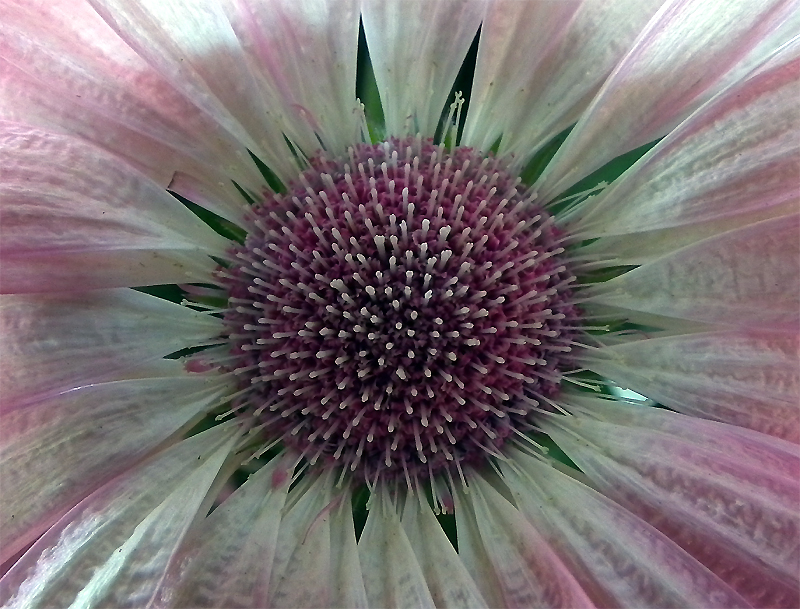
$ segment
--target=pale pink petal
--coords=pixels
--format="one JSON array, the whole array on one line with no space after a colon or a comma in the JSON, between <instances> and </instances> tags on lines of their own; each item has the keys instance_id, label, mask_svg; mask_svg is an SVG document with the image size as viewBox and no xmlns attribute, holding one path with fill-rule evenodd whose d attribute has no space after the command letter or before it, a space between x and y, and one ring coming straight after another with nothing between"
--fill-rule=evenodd
<instances>
[{"instance_id":1,"label":"pale pink petal","mask_svg":"<svg viewBox=\"0 0 800 609\"><path fill-rule=\"evenodd\" d=\"M220 4L210 0L147 0L139 3L129 0L90 0L91 5L131 48L188 99L265 162L285 182L296 178L298 169L281 133L281 125L276 123L260 96L245 53Z\"/></svg>"},{"instance_id":2,"label":"pale pink petal","mask_svg":"<svg viewBox=\"0 0 800 609\"><path fill-rule=\"evenodd\" d=\"M800 337L796 334L741 330L692 334L641 340L613 346L586 353L582 359L583 365L623 386L632 389L680 412L737 425L800 443Z\"/></svg>"},{"instance_id":3,"label":"pale pink petal","mask_svg":"<svg viewBox=\"0 0 800 609\"><path fill-rule=\"evenodd\" d=\"M0 601L8 607L23 609L54 607L147 606L162 578L166 567L190 524L209 506L205 499L211 485L235 442L238 431L235 426L225 424L184 441L161 453L140 467L113 480L80 503L39 539L0 581Z\"/></svg>"},{"instance_id":4,"label":"pale pink petal","mask_svg":"<svg viewBox=\"0 0 800 609\"><path fill-rule=\"evenodd\" d=\"M657 409L598 401L587 413L597 414L601 421L586 416L554 417L541 421L544 429L602 491L664 532L757 607L797 607L800 597L797 575L800 570L800 515L796 509L800 501L800 449L794 444L750 430Z\"/></svg>"},{"instance_id":5,"label":"pale pink petal","mask_svg":"<svg viewBox=\"0 0 800 609\"><path fill-rule=\"evenodd\" d=\"M437 608L458 609L466 607L477 609L488 607L475 583L438 522L427 499L418 493L409 493L406 499L401 522L405 533L426 579L431 596Z\"/></svg>"},{"instance_id":6,"label":"pale pink petal","mask_svg":"<svg viewBox=\"0 0 800 609\"><path fill-rule=\"evenodd\" d=\"M191 277L206 278L216 265L210 254L223 255L230 242L215 233L179 202L156 184L117 158L80 140L0 121L0 163L3 167L3 183L0 187L0 255L2 259L2 292L7 293L54 291L182 282Z\"/></svg>"},{"instance_id":7,"label":"pale pink petal","mask_svg":"<svg viewBox=\"0 0 800 609\"><path fill-rule=\"evenodd\" d=\"M118 156L162 187L175 190L172 185L177 175L189 173L193 178L216 190L214 199L196 202L220 216L240 225L244 225L245 205L241 195L236 189L232 180L249 187L252 192L261 191L263 179L238 175L243 173L227 166L231 173L226 173L221 162L213 167L186 158L166 143L158 142L132 129L115 123L113 119L89 111L77 103L84 97L71 94L53 93L46 89L44 84L31 78L0 57L0 116L15 122L24 123L67 135L77 135ZM246 167L250 159L243 156L235 166Z\"/></svg>"},{"instance_id":8,"label":"pale pink petal","mask_svg":"<svg viewBox=\"0 0 800 609\"><path fill-rule=\"evenodd\" d=\"M253 475L207 518L197 522L172 560L156 597L154 607L244 607L249 608L266 606L268 587L282 511L291 479L291 464L289 460L276 458Z\"/></svg>"},{"instance_id":9,"label":"pale pink petal","mask_svg":"<svg viewBox=\"0 0 800 609\"><path fill-rule=\"evenodd\" d=\"M477 474L472 472L468 477L469 492L456 494L456 514L460 554L491 607L527 608L532 607L548 607L568 609L591 608L596 606L550 546L518 510Z\"/></svg>"},{"instance_id":10,"label":"pale pink petal","mask_svg":"<svg viewBox=\"0 0 800 609\"><path fill-rule=\"evenodd\" d=\"M800 215L794 215L766 221L715 236L643 265L614 279L587 290L590 302L690 320L703 321L748 328L779 329L797 328L800 312Z\"/></svg>"},{"instance_id":11,"label":"pale pink petal","mask_svg":"<svg viewBox=\"0 0 800 609\"><path fill-rule=\"evenodd\" d=\"M748 226L764 220L793 215L800 209L800 193L797 193L792 199L757 209L722 218L676 227L601 238L582 248L580 253L591 256L598 255L612 265L637 265L650 262L689 245L719 234ZM592 205L590 200L586 205Z\"/></svg>"},{"instance_id":12,"label":"pale pink petal","mask_svg":"<svg viewBox=\"0 0 800 609\"><path fill-rule=\"evenodd\" d=\"M331 544L331 553L333 565L332 582L333 589L332 606L337 607L346 607L350 609L367 609L369 606L367 598L359 556L354 526L351 496L349 490L344 496L338 507L333 510L330 526Z\"/></svg>"},{"instance_id":13,"label":"pale pink petal","mask_svg":"<svg viewBox=\"0 0 800 609\"><path fill-rule=\"evenodd\" d=\"M433 3L416 0L362 0L362 21L384 113L387 136L400 136L419 133L431 138L439 124L441 114L464 58L474 38L486 10L486 0L448 0Z\"/></svg>"},{"instance_id":14,"label":"pale pink petal","mask_svg":"<svg viewBox=\"0 0 800 609\"><path fill-rule=\"evenodd\" d=\"M133 290L120 289L71 294L4 296L0 299L0 328L3 338L0 342L0 388L0 404L4 410L32 402L45 396L95 382L125 378L125 371L185 348L205 343L223 329L220 320Z\"/></svg>"},{"instance_id":15,"label":"pale pink petal","mask_svg":"<svg viewBox=\"0 0 800 609\"><path fill-rule=\"evenodd\" d=\"M522 166L541 146L577 120L603 82L663 0L619 0L612 2L599 2L591 0L536 0L525 2L514 0L493 0L481 28L481 34L469 111L462 139L463 144L487 150L502 136L498 153L515 155L515 164Z\"/></svg>"},{"instance_id":16,"label":"pale pink petal","mask_svg":"<svg viewBox=\"0 0 800 609\"><path fill-rule=\"evenodd\" d=\"M796 197L800 170L800 113L797 102L800 97L800 37L769 61L756 75L731 87L696 112L662 140L658 145L603 192L588 203L570 229L593 238L609 235L622 235L707 222L783 204Z\"/></svg>"},{"instance_id":17,"label":"pale pink petal","mask_svg":"<svg viewBox=\"0 0 800 609\"><path fill-rule=\"evenodd\" d=\"M551 198L615 157L665 135L726 85L731 75L742 76L796 34L800 6L796 0L728 0L724 5L704 0L671 0L664 5L643 30L633 47L613 72L535 186L543 197ZM794 27L783 27L788 20L794 23Z\"/></svg>"},{"instance_id":18,"label":"pale pink petal","mask_svg":"<svg viewBox=\"0 0 800 609\"><path fill-rule=\"evenodd\" d=\"M509 467L503 467L504 479L511 489L522 512L547 538L599 606L624 607L633 609L663 607L698 607L724 609L749 606L744 599L667 537L627 510L591 488L539 461L513 450Z\"/></svg>"},{"instance_id":19,"label":"pale pink petal","mask_svg":"<svg viewBox=\"0 0 800 609\"><path fill-rule=\"evenodd\" d=\"M337 594L334 588L343 581L334 581L343 573L340 567L347 568L336 563L341 557L333 554L331 527L332 515L340 508L342 503L351 501L348 493L340 493L332 499L335 480L329 471L289 495L290 508L286 510L277 541L274 563L269 583L269 606L291 609L298 607L333 607ZM341 519L337 519L337 524L341 524Z\"/></svg>"},{"instance_id":20,"label":"pale pink petal","mask_svg":"<svg viewBox=\"0 0 800 609\"><path fill-rule=\"evenodd\" d=\"M0 66L0 116L82 136L128 159L161 185L166 187L175 171L184 171L199 177L212 175L221 180L226 174L246 188L257 188L263 181L244 147L180 93L165 79L150 67L107 26L87 3L80 0L55 0L46 2L10 1L0 6ZM241 202L228 207L229 214L238 215L241 211Z\"/></svg>"},{"instance_id":21,"label":"pale pink petal","mask_svg":"<svg viewBox=\"0 0 800 609\"><path fill-rule=\"evenodd\" d=\"M388 491L382 484L374 493L365 526L358 543L359 555L367 598L370 607L384 607L396 609L432 609L436 607L421 567L416 558L412 547L402 527L396 506L392 504Z\"/></svg>"},{"instance_id":22,"label":"pale pink petal","mask_svg":"<svg viewBox=\"0 0 800 609\"><path fill-rule=\"evenodd\" d=\"M341 155L350 146L361 140L361 122L355 95L359 19L358 0L278 0L267 2L248 0L225 0L224 5L226 13L248 59L264 98L265 106L293 142L297 144L309 155L322 146Z\"/></svg>"},{"instance_id":23,"label":"pale pink petal","mask_svg":"<svg viewBox=\"0 0 800 609\"><path fill-rule=\"evenodd\" d=\"M0 478L2 482L3 498L0 502L0 528L4 533L0 562L32 542L69 509L101 485L127 469L192 419L232 390L223 378L192 376L136 379L91 385L61 393L26 407L0 413ZM169 374L173 366L181 368L180 363L162 361Z\"/></svg>"}]
</instances>

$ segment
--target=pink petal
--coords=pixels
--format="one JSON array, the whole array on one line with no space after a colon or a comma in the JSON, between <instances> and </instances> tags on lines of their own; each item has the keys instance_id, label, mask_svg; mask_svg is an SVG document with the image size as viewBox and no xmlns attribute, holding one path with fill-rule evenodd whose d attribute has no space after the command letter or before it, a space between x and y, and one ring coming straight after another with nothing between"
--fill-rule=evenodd
<instances>
[{"instance_id":1,"label":"pink petal","mask_svg":"<svg viewBox=\"0 0 800 609\"><path fill-rule=\"evenodd\" d=\"M795 136L798 126L797 100L800 95L797 77L800 72L800 39L782 51L754 76L731 87L696 112L662 140L656 147L600 195L590 201L570 230L596 237L634 233L688 225L717 220L782 204L796 196L800 166L800 140Z\"/></svg>"},{"instance_id":2,"label":"pink petal","mask_svg":"<svg viewBox=\"0 0 800 609\"><path fill-rule=\"evenodd\" d=\"M91 385L61 393L26 407L0 413L0 476L3 482L3 498L0 502L0 527L4 533L0 563L32 542L69 509L101 485L130 467L160 443L231 390L226 381L210 377L184 376L120 381ZM176 362L162 362L173 366L183 368Z\"/></svg>"},{"instance_id":3,"label":"pink petal","mask_svg":"<svg viewBox=\"0 0 800 609\"><path fill-rule=\"evenodd\" d=\"M262 100L246 55L220 4L211 0L149 0L142 2L127 0L89 0L96 11L140 57L204 113L231 134L243 145L261 158L285 182L296 178L298 171L290 150L285 144L280 125L272 120L269 106Z\"/></svg>"},{"instance_id":4,"label":"pink petal","mask_svg":"<svg viewBox=\"0 0 800 609\"><path fill-rule=\"evenodd\" d=\"M24 1L5 1L0 9L0 56L7 61L0 61L0 107L5 117L63 132L78 134L132 161L162 186L167 186L174 171L181 170L199 177L228 175L247 188L257 188L263 181L244 148L151 68L104 23L87 3L77 0L58 0L35 4ZM230 210L236 216L242 211L240 200Z\"/></svg>"},{"instance_id":5,"label":"pink petal","mask_svg":"<svg viewBox=\"0 0 800 609\"><path fill-rule=\"evenodd\" d=\"M571 609L596 607L567 567L534 527L526 521L522 514L479 475L473 472L468 477L469 493L457 493L456 498L456 511L459 552L491 607L547 607Z\"/></svg>"},{"instance_id":6,"label":"pink petal","mask_svg":"<svg viewBox=\"0 0 800 609\"><path fill-rule=\"evenodd\" d=\"M704 240L641 266L612 280L587 290L590 302L690 320L704 321L746 328L774 330L796 328L800 314L800 215L796 215L765 221Z\"/></svg>"},{"instance_id":7,"label":"pink petal","mask_svg":"<svg viewBox=\"0 0 800 609\"><path fill-rule=\"evenodd\" d=\"M549 199L612 159L666 134L733 79L739 78L795 35L798 16L798 3L794 0L766 0L756 3L749 0L728 0L724 5L700 0L675 0L666 3L646 26L631 50L616 68L537 183L539 194ZM783 27L789 19L796 25Z\"/></svg>"},{"instance_id":8,"label":"pink petal","mask_svg":"<svg viewBox=\"0 0 800 609\"><path fill-rule=\"evenodd\" d=\"M667 537L622 507L596 491L549 466L517 451L512 451L510 466L503 468L504 478L524 514L547 538L599 606L640 608L645 607L749 607L745 600Z\"/></svg>"},{"instance_id":9,"label":"pink petal","mask_svg":"<svg viewBox=\"0 0 800 609\"><path fill-rule=\"evenodd\" d=\"M281 514L291 480L291 461L277 457L253 475L207 518L197 522L172 560L156 597L155 607L261 607L266 605L268 586L278 532L281 524Z\"/></svg>"},{"instance_id":10,"label":"pink petal","mask_svg":"<svg viewBox=\"0 0 800 609\"><path fill-rule=\"evenodd\" d=\"M4 168L0 213L3 292L8 293L73 290L77 285L85 289L164 283L185 282L189 276L208 277L217 264L207 254L221 255L229 245L173 197L120 160L82 141L10 123L0 123L0 161Z\"/></svg>"},{"instance_id":11,"label":"pink petal","mask_svg":"<svg viewBox=\"0 0 800 609\"><path fill-rule=\"evenodd\" d=\"M359 555L369 607L390 607L398 609L432 609L436 607L421 567L414 555L414 551L403 529L395 507L392 503L387 489L382 485L375 492L364 529L358 543Z\"/></svg>"},{"instance_id":12,"label":"pink petal","mask_svg":"<svg viewBox=\"0 0 800 609\"><path fill-rule=\"evenodd\" d=\"M95 382L125 378L126 371L186 347L202 344L223 330L220 321L180 306L133 290L121 289L69 294L8 296L0 297L0 327L4 338L0 345L0 388L0 404L5 411L53 394Z\"/></svg>"},{"instance_id":13,"label":"pink petal","mask_svg":"<svg viewBox=\"0 0 800 609\"><path fill-rule=\"evenodd\" d=\"M599 421L585 416L548 418L541 425L602 491L660 529L757 607L796 607L800 601L797 574L800 570L800 519L797 508L800 497L800 450L796 445L750 430L651 408L604 402L587 411L603 418Z\"/></svg>"},{"instance_id":14,"label":"pink petal","mask_svg":"<svg viewBox=\"0 0 800 609\"><path fill-rule=\"evenodd\" d=\"M300 3L289 0L266 2L250 0L225 0L225 11L246 56L264 98L265 106L290 139L309 154L320 148L320 141L326 150L343 153L353 144L362 140L360 114L355 96L359 19L358 0L313 0Z\"/></svg>"},{"instance_id":15,"label":"pink petal","mask_svg":"<svg viewBox=\"0 0 800 609\"><path fill-rule=\"evenodd\" d=\"M431 596L437 608L456 609L467 607L478 609L488 607L477 586L435 517L428 501L418 493L408 493L406 500L401 522L408 541L425 576Z\"/></svg>"},{"instance_id":16,"label":"pink petal","mask_svg":"<svg viewBox=\"0 0 800 609\"><path fill-rule=\"evenodd\" d=\"M586 354L583 365L629 388L683 413L717 420L767 433L800 444L800 369L798 362L800 338L795 334L752 331L714 332L673 336L644 340L617 345Z\"/></svg>"},{"instance_id":17,"label":"pink petal","mask_svg":"<svg viewBox=\"0 0 800 609\"><path fill-rule=\"evenodd\" d=\"M493 0L481 27L481 34L470 105L462 139L464 144L488 151L502 135L499 153L505 155L516 154L515 163L521 166L545 143L577 120L603 82L663 0L618 0L613 2L536 0L525 2L514 0Z\"/></svg>"},{"instance_id":18,"label":"pink petal","mask_svg":"<svg viewBox=\"0 0 800 609\"><path fill-rule=\"evenodd\" d=\"M426 137L432 137L439 124L441 114L461 65L479 27L486 8L485 0L451 0L426 4L423 11L421 3L402 0L365 0L362 5L362 19L385 119L387 136L401 136L420 133Z\"/></svg>"},{"instance_id":19,"label":"pink petal","mask_svg":"<svg viewBox=\"0 0 800 609\"><path fill-rule=\"evenodd\" d=\"M0 600L10 607L21 608L80 606L85 607L112 606L147 606L164 574L164 570L193 520L201 514L207 492L236 440L237 427L219 426L178 444L159 454L144 465L117 478L81 502L38 540L19 562L0 580Z\"/></svg>"}]
</instances>

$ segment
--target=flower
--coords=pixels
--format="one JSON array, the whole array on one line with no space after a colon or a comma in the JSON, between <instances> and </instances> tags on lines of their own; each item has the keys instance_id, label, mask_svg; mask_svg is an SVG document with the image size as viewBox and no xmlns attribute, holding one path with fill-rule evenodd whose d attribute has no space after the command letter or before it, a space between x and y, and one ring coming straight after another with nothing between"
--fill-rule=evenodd
<instances>
[{"instance_id":1,"label":"flower","mask_svg":"<svg viewBox=\"0 0 800 609\"><path fill-rule=\"evenodd\" d=\"M442 1L270 0L3 0L0 4L0 62L3 364L0 372L2 600L7 606L410 607L796 607L800 601L798 350L798 91L800 6L789 0ZM355 99L371 68L381 101ZM607 165L621 154L633 159L619 176ZM359 61L360 22L372 64ZM471 94L449 103L457 78Z\"/></svg>"}]
</instances>

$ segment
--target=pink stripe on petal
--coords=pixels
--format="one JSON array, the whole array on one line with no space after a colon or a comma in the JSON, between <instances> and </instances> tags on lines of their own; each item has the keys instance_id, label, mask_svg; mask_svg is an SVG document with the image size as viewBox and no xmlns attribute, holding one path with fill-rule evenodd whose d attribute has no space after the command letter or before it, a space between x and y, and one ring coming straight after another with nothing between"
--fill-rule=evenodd
<instances>
[{"instance_id":1,"label":"pink stripe on petal","mask_svg":"<svg viewBox=\"0 0 800 609\"><path fill-rule=\"evenodd\" d=\"M796 607L800 599L797 575L800 570L800 516L796 510L800 500L800 450L796 445L754 431L651 408L605 403L586 411L603 418L599 421L583 415L543 420L543 427L604 493L627 507L666 534L756 606L771 607Z\"/></svg>"},{"instance_id":2,"label":"pink stripe on petal","mask_svg":"<svg viewBox=\"0 0 800 609\"><path fill-rule=\"evenodd\" d=\"M253 475L208 517L197 522L168 566L167 573L157 592L154 607L163 608L178 606L215 608L224 607L265 607L267 601L268 585L283 508L291 479L291 463L285 458L276 458Z\"/></svg>"},{"instance_id":3,"label":"pink stripe on petal","mask_svg":"<svg viewBox=\"0 0 800 609\"><path fill-rule=\"evenodd\" d=\"M614 279L587 290L590 302L696 321L704 321L745 328L773 330L797 329L800 306L800 215L794 215L765 221L709 238L643 265Z\"/></svg>"},{"instance_id":4,"label":"pink stripe on petal","mask_svg":"<svg viewBox=\"0 0 800 609\"><path fill-rule=\"evenodd\" d=\"M796 334L761 332L752 330L701 333L642 340L609 347L587 354L582 364L598 373L683 413L712 419L752 429L800 444L800 367L797 362L800 351L800 337Z\"/></svg>"},{"instance_id":5,"label":"pink stripe on petal","mask_svg":"<svg viewBox=\"0 0 800 609\"><path fill-rule=\"evenodd\" d=\"M604 495L545 464L514 450L511 455L513 467L503 467L504 477L525 517L539 529L558 554L571 568L576 577L599 606L638 609L644 607L697 607L725 609L751 606L724 582L667 537Z\"/></svg>"},{"instance_id":6,"label":"pink stripe on petal","mask_svg":"<svg viewBox=\"0 0 800 609\"><path fill-rule=\"evenodd\" d=\"M616 157L665 135L696 109L725 86L734 74L738 79L796 34L800 4L795 0L728 0L724 5L702 0L673 0L666 3L646 26L631 50L618 65L536 184L539 194L547 199L552 197ZM789 19L795 23L795 27L782 27Z\"/></svg>"},{"instance_id":7,"label":"pink stripe on petal","mask_svg":"<svg viewBox=\"0 0 800 609\"><path fill-rule=\"evenodd\" d=\"M492 607L512 607L521 609L531 607L548 607L568 609L591 608L595 605L567 567L535 528L525 519L521 513L478 474L472 471L468 476L469 493L457 493L456 515L459 540L459 552L463 556L468 568Z\"/></svg>"},{"instance_id":8,"label":"pink stripe on petal","mask_svg":"<svg viewBox=\"0 0 800 609\"><path fill-rule=\"evenodd\" d=\"M731 87L695 113L668 135L646 156L586 206L571 230L594 237L627 234L725 219L742 213L759 211L795 198L800 174L800 140L796 135L800 125L797 101L800 96L800 39L775 56L759 73Z\"/></svg>"},{"instance_id":9,"label":"pink stripe on petal","mask_svg":"<svg viewBox=\"0 0 800 609\"><path fill-rule=\"evenodd\" d=\"M185 376L179 377L129 380L91 385L61 393L28 406L0 414L0 474L4 496L0 503L0 528L4 532L0 562L33 541L69 509L101 485L132 466L165 439L232 390L226 381L209 377ZM167 363L181 369L177 362L162 362L165 368ZM170 365L165 372L173 372Z\"/></svg>"},{"instance_id":10,"label":"pink stripe on petal","mask_svg":"<svg viewBox=\"0 0 800 609\"><path fill-rule=\"evenodd\" d=\"M153 597L169 561L176 551L188 528L206 506L204 499L238 435L237 427L224 424L182 442L159 454L141 466L113 480L81 502L40 538L26 554L0 581L0 601L11 607L22 609L75 606L147 606Z\"/></svg>"},{"instance_id":11,"label":"pink stripe on petal","mask_svg":"<svg viewBox=\"0 0 800 609\"><path fill-rule=\"evenodd\" d=\"M36 401L45 396L100 381L124 378L127 371L186 347L202 344L219 333L222 328L220 321L172 303L132 290L121 289L79 293L47 295L7 296L0 298L0 327L3 337L0 347L0 389L0 406L5 410Z\"/></svg>"},{"instance_id":12,"label":"pink stripe on petal","mask_svg":"<svg viewBox=\"0 0 800 609\"><path fill-rule=\"evenodd\" d=\"M445 0L436 3L404 0L365 0L362 4L362 21L384 113L387 136L402 136L420 133L425 137L432 137L439 124L441 114L453 83L481 22L486 8L485 0Z\"/></svg>"}]
</instances>

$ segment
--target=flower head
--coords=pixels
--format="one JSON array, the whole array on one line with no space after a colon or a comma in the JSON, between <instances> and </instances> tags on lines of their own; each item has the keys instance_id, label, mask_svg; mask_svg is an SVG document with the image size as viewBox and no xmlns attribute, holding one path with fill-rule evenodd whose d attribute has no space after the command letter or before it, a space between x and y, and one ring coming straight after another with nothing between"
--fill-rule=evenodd
<instances>
[{"instance_id":1,"label":"flower head","mask_svg":"<svg viewBox=\"0 0 800 609\"><path fill-rule=\"evenodd\" d=\"M0 3L0 273L3 364L0 373L0 533L2 540L0 598L7 606L411 607L795 607L800 601L800 416L798 404L799 246L797 100L800 63L797 1L581 0L306 0L58 0L44 4L5 0Z\"/></svg>"}]
</instances>

